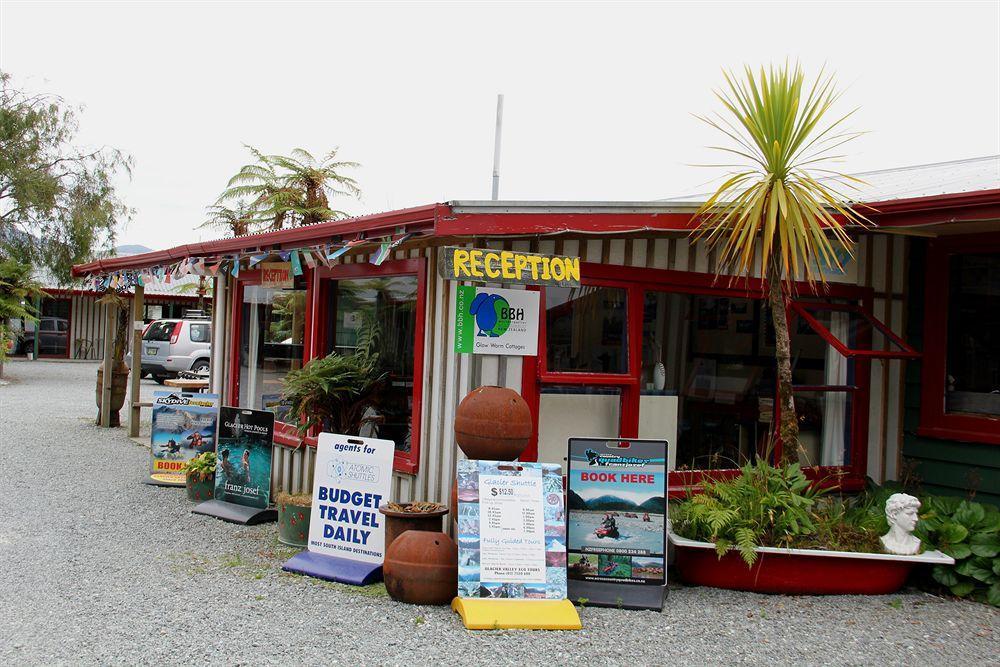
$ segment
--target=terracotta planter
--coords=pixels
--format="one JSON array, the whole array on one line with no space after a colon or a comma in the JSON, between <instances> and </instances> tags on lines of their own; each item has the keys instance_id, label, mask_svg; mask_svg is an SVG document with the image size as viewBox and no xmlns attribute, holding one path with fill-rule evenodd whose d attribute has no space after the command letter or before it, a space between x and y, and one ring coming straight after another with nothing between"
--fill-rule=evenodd
<instances>
[{"instance_id":1,"label":"terracotta planter","mask_svg":"<svg viewBox=\"0 0 1000 667\"><path fill-rule=\"evenodd\" d=\"M533 422L529 406L518 393L508 388L492 386L484 386L471 391L462 401L457 409L454 428L457 443L469 459L508 461L516 459L527 446L533 431Z\"/></svg>"},{"instance_id":2,"label":"terracotta planter","mask_svg":"<svg viewBox=\"0 0 1000 667\"><path fill-rule=\"evenodd\" d=\"M457 594L457 544L444 533L409 530L398 537L386 551L383 568L383 575L387 591L393 599L413 604L448 605Z\"/></svg>"},{"instance_id":3,"label":"terracotta planter","mask_svg":"<svg viewBox=\"0 0 1000 667\"><path fill-rule=\"evenodd\" d=\"M289 546L298 547L307 547L311 513L311 507L282 502L277 502L278 520L279 542Z\"/></svg>"},{"instance_id":4,"label":"terracotta planter","mask_svg":"<svg viewBox=\"0 0 1000 667\"><path fill-rule=\"evenodd\" d=\"M391 511L384 505L379 508L379 512L385 516L385 546L386 552L392 542L405 532L409 530L432 532L440 532L442 528L442 517L450 511L447 507L435 512L418 513Z\"/></svg>"},{"instance_id":5,"label":"terracotta planter","mask_svg":"<svg viewBox=\"0 0 1000 667\"><path fill-rule=\"evenodd\" d=\"M194 502L201 502L211 500L214 496L214 475L203 479L199 479L192 476L186 475L186 490L188 499Z\"/></svg>"},{"instance_id":6,"label":"terracotta planter","mask_svg":"<svg viewBox=\"0 0 1000 667\"><path fill-rule=\"evenodd\" d=\"M119 412L124 405L127 389L128 367L123 363L112 371L111 390L111 402L110 427L120 426L120 417ZM103 401L102 391L104 368L103 364L98 368L95 394L98 410L100 411ZM97 423L100 424L99 412L98 417Z\"/></svg>"},{"instance_id":7,"label":"terracotta planter","mask_svg":"<svg viewBox=\"0 0 1000 667\"><path fill-rule=\"evenodd\" d=\"M901 589L914 565L920 564L953 564L955 559L936 551L930 551L911 556L818 550L757 547L758 558L753 567L748 567L736 551L727 552L720 560L712 543L690 540L670 533L669 538L675 549L674 567L681 579L690 584L764 593L820 595L887 594Z\"/></svg>"}]
</instances>

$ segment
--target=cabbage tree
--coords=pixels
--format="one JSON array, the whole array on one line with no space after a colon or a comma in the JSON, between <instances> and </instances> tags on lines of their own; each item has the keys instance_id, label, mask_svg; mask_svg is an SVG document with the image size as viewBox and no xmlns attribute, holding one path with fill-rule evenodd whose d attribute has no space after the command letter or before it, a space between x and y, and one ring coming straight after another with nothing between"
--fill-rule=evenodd
<instances>
[{"instance_id":1,"label":"cabbage tree","mask_svg":"<svg viewBox=\"0 0 1000 667\"><path fill-rule=\"evenodd\" d=\"M798 281L804 281L812 291L826 283L825 270L843 270L837 250L842 247L852 256L853 243L847 228L868 226L868 221L846 203L849 199L839 188L862 182L829 167L841 157L836 149L860 135L842 128L853 112L831 118L829 112L839 99L832 76L821 74L808 87L801 67L785 64L755 73L747 66L743 79L725 71L726 86L715 93L725 110L710 117L698 117L728 137L729 145L711 147L736 157L736 163L712 166L732 168L721 185L698 210L695 238L718 250L718 274L750 276L758 259L766 283L775 339L780 417L777 436L782 444L781 464L798 460L798 425L792 393L791 360L786 304Z\"/></svg>"}]
</instances>

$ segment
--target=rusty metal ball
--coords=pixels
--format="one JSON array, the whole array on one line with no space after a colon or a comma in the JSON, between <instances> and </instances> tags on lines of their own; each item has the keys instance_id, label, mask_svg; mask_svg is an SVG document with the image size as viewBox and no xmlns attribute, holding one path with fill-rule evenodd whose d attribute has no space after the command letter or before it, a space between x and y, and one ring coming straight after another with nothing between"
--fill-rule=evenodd
<instances>
[{"instance_id":1,"label":"rusty metal ball","mask_svg":"<svg viewBox=\"0 0 1000 667\"><path fill-rule=\"evenodd\" d=\"M530 410L524 399L512 389L494 386L484 386L471 391L458 406L454 423L456 442L469 459L507 461L517 459L528 445L533 431L533 422Z\"/></svg>"},{"instance_id":2,"label":"rusty metal ball","mask_svg":"<svg viewBox=\"0 0 1000 667\"><path fill-rule=\"evenodd\" d=\"M397 537L386 551L383 568L383 574L386 590L393 599L413 604L448 605L457 594L458 546L446 533L412 530L407 530Z\"/></svg>"}]
</instances>

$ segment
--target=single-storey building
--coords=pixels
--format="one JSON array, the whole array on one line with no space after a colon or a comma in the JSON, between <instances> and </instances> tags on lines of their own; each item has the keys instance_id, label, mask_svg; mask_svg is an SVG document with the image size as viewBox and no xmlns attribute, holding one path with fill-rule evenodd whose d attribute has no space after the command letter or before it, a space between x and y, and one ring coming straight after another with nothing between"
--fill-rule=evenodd
<instances>
[{"instance_id":1,"label":"single-storey building","mask_svg":"<svg viewBox=\"0 0 1000 667\"><path fill-rule=\"evenodd\" d=\"M774 339L761 276L715 277L716 255L689 237L698 201L668 200L638 202L452 201L284 230L187 245L133 256L100 260L74 268L77 276L155 277L174 271L214 276L213 341L213 387L228 405L273 410L278 417L274 486L295 491L309 488L316 434L299 438L279 400L283 375L316 357L354 349L362 321L379 323L382 357L391 375L379 405L378 435L396 442L394 497L447 501L458 455L452 425L457 404L473 387L490 384L514 388L528 401L536 432L522 459L562 463L568 436L664 437L670 442L671 492L676 494L711 470L718 474L764 452L775 413ZM972 487L984 501L1000 500L1000 156L860 175L870 184L860 195L876 228L852 230L857 252L818 294L801 283L792 303L793 376L804 463L846 489L860 489L868 476L878 481L916 475L933 491L963 493ZM486 285L539 292L537 355L466 354L456 351L456 300L470 282L445 279L441 248L456 247L580 258L579 285L514 285L494 263ZM277 283L261 269L272 260L289 262L294 271Z\"/></svg>"}]
</instances>

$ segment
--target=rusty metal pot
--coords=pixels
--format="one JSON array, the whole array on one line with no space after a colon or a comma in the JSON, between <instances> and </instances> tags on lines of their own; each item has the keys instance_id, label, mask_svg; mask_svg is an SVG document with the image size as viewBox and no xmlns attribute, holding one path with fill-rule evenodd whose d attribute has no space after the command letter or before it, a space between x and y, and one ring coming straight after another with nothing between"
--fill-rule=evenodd
<instances>
[{"instance_id":1,"label":"rusty metal pot","mask_svg":"<svg viewBox=\"0 0 1000 667\"><path fill-rule=\"evenodd\" d=\"M383 575L387 591L393 599L413 604L446 605L456 596L457 590L458 551L456 543L444 533L413 530L408 530L395 539L386 551L383 568Z\"/></svg>"},{"instance_id":2,"label":"rusty metal pot","mask_svg":"<svg viewBox=\"0 0 1000 667\"><path fill-rule=\"evenodd\" d=\"M433 512L402 512L389 510L386 505L381 505L378 511L385 516L385 547L386 551L395 539L408 530L438 532L442 531L442 517L448 513L449 509L443 506L440 510Z\"/></svg>"},{"instance_id":3,"label":"rusty metal pot","mask_svg":"<svg viewBox=\"0 0 1000 667\"><path fill-rule=\"evenodd\" d=\"M526 448L533 432L533 422L530 410L524 399L516 392L508 388L493 386L484 386L471 391L458 406L454 423L456 442L469 459L508 461L516 459Z\"/></svg>"}]
</instances>

